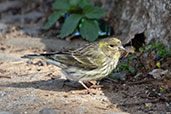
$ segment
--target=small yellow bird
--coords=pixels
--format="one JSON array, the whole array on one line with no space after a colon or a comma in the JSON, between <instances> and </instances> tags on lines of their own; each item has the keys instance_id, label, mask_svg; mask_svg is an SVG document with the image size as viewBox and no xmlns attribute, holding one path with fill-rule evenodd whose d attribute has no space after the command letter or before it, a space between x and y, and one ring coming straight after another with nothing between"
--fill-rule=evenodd
<instances>
[{"instance_id":1,"label":"small yellow bird","mask_svg":"<svg viewBox=\"0 0 171 114\"><path fill-rule=\"evenodd\" d=\"M64 52L41 54L35 54L25 55L21 58L38 58L42 59L48 63L50 63L62 68L62 72L66 77L68 79L77 81L81 84L90 92L90 89L82 82L90 81L99 80L108 75L117 65L122 52L122 51L126 50L125 49L122 45L120 40L116 38L106 38L96 42L91 43L84 45L84 46L74 50L68 50Z\"/></svg>"}]
</instances>

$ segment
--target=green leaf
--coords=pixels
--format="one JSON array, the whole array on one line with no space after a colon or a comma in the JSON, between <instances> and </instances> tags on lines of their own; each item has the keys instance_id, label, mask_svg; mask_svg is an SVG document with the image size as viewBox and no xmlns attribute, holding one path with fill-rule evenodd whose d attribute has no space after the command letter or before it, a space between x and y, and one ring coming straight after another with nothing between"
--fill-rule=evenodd
<instances>
[{"instance_id":1,"label":"green leaf","mask_svg":"<svg viewBox=\"0 0 171 114\"><path fill-rule=\"evenodd\" d=\"M86 6L83 8L83 12L86 17L90 19L97 19L101 18L105 16L105 14L104 10L99 7L91 6Z\"/></svg>"},{"instance_id":2,"label":"green leaf","mask_svg":"<svg viewBox=\"0 0 171 114\"><path fill-rule=\"evenodd\" d=\"M152 47L151 47L153 51L156 47L156 43L154 41L152 44Z\"/></svg>"},{"instance_id":3,"label":"green leaf","mask_svg":"<svg viewBox=\"0 0 171 114\"><path fill-rule=\"evenodd\" d=\"M140 54L141 53L145 50L141 47L139 49Z\"/></svg>"},{"instance_id":4,"label":"green leaf","mask_svg":"<svg viewBox=\"0 0 171 114\"><path fill-rule=\"evenodd\" d=\"M86 20L86 18L84 22L82 22L82 26L80 28L80 33L83 38L89 41L94 41L98 38L98 34L99 30L100 30L98 25L93 21L95 20Z\"/></svg>"},{"instance_id":5,"label":"green leaf","mask_svg":"<svg viewBox=\"0 0 171 114\"><path fill-rule=\"evenodd\" d=\"M79 22L82 17L82 15L76 14L71 14L65 21L62 27L62 29L60 33L60 37L63 38L67 36L72 33L74 33L72 32L76 29Z\"/></svg>"},{"instance_id":6,"label":"green leaf","mask_svg":"<svg viewBox=\"0 0 171 114\"><path fill-rule=\"evenodd\" d=\"M134 73L135 71L134 67L130 66L128 68L131 73Z\"/></svg>"},{"instance_id":7,"label":"green leaf","mask_svg":"<svg viewBox=\"0 0 171 114\"><path fill-rule=\"evenodd\" d=\"M70 7L68 0L56 0L52 5L53 8L59 10L67 10L68 11Z\"/></svg>"},{"instance_id":8,"label":"green leaf","mask_svg":"<svg viewBox=\"0 0 171 114\"><path fill-rule=\"evenodd\" d=\"M79 6L80 8L84 8L86 6L92 6L92 4L90 0L80 0Z\"/></svg>"},{"instance_id":9,"label":"green leaf","mask_svg":"<svg viewBox=\"0 0 171 114\"><path fill-rule=\"evenodd\" d=\"M147 45L145 48L146 52L147 51L152 48L152 45Z\"/></svg>"},{"instance_id":10,"label":"green leaf","mask_svg":"<svg viewBox=\"0 0 171 114\"><path fill-rule=\"evenodd\" d=\"M53 25L56 23L56 22L60 17L61 16L65 14L65 12L63 11L57 11L59 12L56 11L52 13L48 18L48 22L44 25L44 29L48 29Z\"/></svg>"},{"instance_id":11,"label":"green leaf","mask_svg":"<svg viewBox=\"0 0 171 114\"><path fill-rule=\"evenodd\" d=\"M159 49L161 50L158 50L157 55L163 58L165 58L167 54L167 51L163 49Z\"/></svg>"},{"instance_id":12,"label":"green leaf","mask_svg":"<svg viewBox=\"0 0 171 114\"><path fill-rule=\"evenodd\" d=\"M118 66L120 72L121 71L126 71L128 68L128 64L126 63L121 62Z\"/></svg>"},{"instance_id":13,"label":"green leaf","mask_svg":"<svg viewBox=\"0 0 171 114\"><path fill-rule=\"evenodd\" d=\"M161 49L165 46L163 44L159 43L158 43L157 47L160 49Z\"/></svg>"},{"instance_id":14,"label":"green leaf","mask_svg":"<svg viewBox=\"0 0 171 114\"><path fill-rule=\"evenodd\" d=\"M73 13L74 12L78 14L80 11L81 13L81 10L78 4L79 4L80 0L69 0L70 6L69 13Z\"/></svg>"},{"instance_id":15,"label":"green leaf","mask_svg":"<svg viewBox=\"0 0 171 114\"><path fill-rule=\"evenodd\" d=\"M71 6L75 6L79 4L80 0L69 0L69 2Z\"/></svg>"}]
</instances>

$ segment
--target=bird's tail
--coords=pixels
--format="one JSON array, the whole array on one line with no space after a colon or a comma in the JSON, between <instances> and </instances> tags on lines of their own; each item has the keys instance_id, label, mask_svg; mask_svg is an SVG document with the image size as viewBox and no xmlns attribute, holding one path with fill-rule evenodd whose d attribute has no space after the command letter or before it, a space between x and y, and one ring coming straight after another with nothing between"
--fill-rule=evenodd
<instances>
[{"instance_id":1,"label":"bird's tail","mask_svg":"<svg viewBox=\"0 0 171 114\"><path fill-rule=\"evenodd\" d=\"M44 59L49 55L43 54L27 54L29 55L25 55L20 58L23 58L36 59Z\"/></svg>"}]
</instances>

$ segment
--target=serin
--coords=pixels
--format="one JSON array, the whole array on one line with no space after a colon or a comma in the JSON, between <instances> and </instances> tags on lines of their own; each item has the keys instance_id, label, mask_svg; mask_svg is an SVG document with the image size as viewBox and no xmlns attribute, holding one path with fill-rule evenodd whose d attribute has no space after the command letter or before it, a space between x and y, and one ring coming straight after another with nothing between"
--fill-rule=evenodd
<instances>
[{"instance_id":1,"label":"serin","mask_svg":"<svg viewBox=\"0 0 171 114\"><path fill-rule=\"evenodd\" d=\"M69 50L62 52L55 53L37 54L33 54L25 55L21 58L37 58L42 59L48 63L50 63L62 68L62 72L64 76L68 79L77 81L81 84L90 92L90 89L83 83L89 81L99 80L103 78L109 74L117 65L122 51L126 50L125 49L122 45L120 40L116 38L106 38L96 42L87 44L82 47L79 48L74 50Z\"/></svg>"}]
</instances>

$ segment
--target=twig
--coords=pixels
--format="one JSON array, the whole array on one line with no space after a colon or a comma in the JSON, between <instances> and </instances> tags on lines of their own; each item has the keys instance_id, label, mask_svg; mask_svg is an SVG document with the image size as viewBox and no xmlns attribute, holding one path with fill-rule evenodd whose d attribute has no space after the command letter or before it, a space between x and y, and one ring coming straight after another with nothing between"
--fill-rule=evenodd
<instances>
[{"instance_id":1,"label":"twig","mask_svg":"<svg viewBox=\"0 0 171 114\"><path fill-rule=\"evenodd\" d=\"M102 109L103 110L107 110L107 108L99 107L100 106L95 106L95 108Z\"/></svg>"},{"instance_id":2,"label":"twig","mask_svg":"<svg viewBox=\"0 0 171 114\"><path fill-rule=\"evenodd\" d=\"M0 78L4 78L11 79L11 77L9 76L4 76L0 75Z\"/></svg>"}]
</instances>

